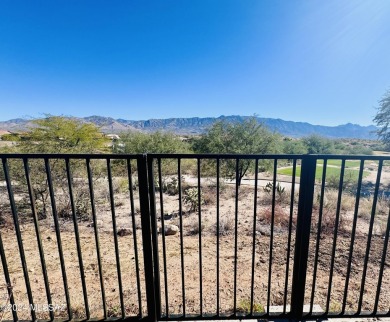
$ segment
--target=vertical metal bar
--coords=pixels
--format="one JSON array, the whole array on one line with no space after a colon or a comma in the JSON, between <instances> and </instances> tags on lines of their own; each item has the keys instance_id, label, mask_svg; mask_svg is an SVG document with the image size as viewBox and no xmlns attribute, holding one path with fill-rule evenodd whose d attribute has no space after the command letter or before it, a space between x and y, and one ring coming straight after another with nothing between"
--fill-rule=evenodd
<instances>
[{"instance_id":1,"label":"vertical metal bar","mask_svg":"<svg viewBox=\"0 0 390 322\"><path fill-rule=\"evenodd\" d=\"M182 204L182 194L181 173L181 160L182 159L178 158L178 179L179 201L179 212L180 234L180 238L181 260L181 271L182 293L182 298L183 314L184 318L186 314L185 291L185 283L184 268L185 270L184 261L184 250L183 235Z\"/></svg>"},{"instance_id":2,"label":"vertical metal bar","mask_svg":"<svg viewBox=\"0 0 390 322\"><path fill-rule=\"evenodd\" d=\"M286 271L285 276L285 280L284 297L283 314L287 313L286 312L287 300L288 287L289 271L291 246L292 224L293 220L294 198L295 190L296 168L296 159L294 159L293 162L292 182L291 186L290 207L289 224L288 235L287 252Z\"/></svg>"},{"instance_id":3,"label":"vertical metal bar","mask_svg":"<svg viewBox=\"0 0 390 322\"><path fill-rule=\"evenodd\" d=\"M316 166L316 156L312 155L306 155L302 157L301 177L300 182L297 222L295 246L294 262L292 288L291 311L291 316L296 319L300 319L303 314L303 310L307 268L307 263L309 246L311 221L313 201Z\"/></svg>"},{"instance_id":4,"label":"vertical metal bar","mask_svg":"<svg viewBox=\"0 0 390 322\"><path fill-rule=\"evenodd\" d=\"M169 306L168 291L167 270L166 246L165 235L164 211L163 204L164 206L163 197L163 187L162 183L161 164L161 158L158 158L158 176L159 184L160 190L159 188L160 206L160 214L162 228L163 260L164 278L165 296L166 316L168 319L169 315Z\"/></svg>"},{"instance_id":5,"label":"vertical metal bar","mask_svg":"<svg viewBox=\"0 0 390 322\"><path fill-rule=\"evenodd\" d=\"M8 297L11 305L13 308L15 304L14 297L12 287L13 287L9 273L7 262L2 239L1 232L0 230L0 255L5 279L7 286ZM17 310L11 310L12 312L13 319L15 322L19 320L18 319Z\"/></svg>"},{"instance_id":6,"label":"vertical metal bar","mask_svg":"<svg viewBox=\"0 0 390 322\"><path fill-rule=\"evenodd\" d=\"M78 227L76 209L74 200L73 187L73 183L72 185L73 180L70 168L69 162L69 158L66 158L65 160L67 177L70 201L72 212L73 221L76 240L76 244L78 256L79 263L80 275L82 286L86 316L86 319L89 320L90 318L90 314L88 301L88 297L86 283L84 273L84 268L81 248L79 232Z\"/></svg>"},{"instance_id":7,"label":"vertical metal bar","mask_svg":"<svg viewBox=\"0 0 390 322\"><path fill-rule=\"evenodd\" d=\"M253 226L252 247L252 259L251 280L251 286L250 311L250 315L253 315L254 292L254 275L255 267L256 235L257 213L257 209L258 187L258 159L256 159L255 162L255 173L254 194L254 207L253 222Z\"/></svg>"},{"instance_id":8,"label":"vertical metal bar","mask_svg":"<svg viewBox=\"0 0 390 322\"><path fill-rule=\"evenodd\" d=\"M235 238L234 243L235 241L234 248L234 299L233 297L234 304L234 308L233 310L235 315L237 312L237 263L238 241L238 204L239 182L239 160L240 159L236 158L236 164L235 171L236 175L235 186Z\"/></svg>"},{"instance_id":9,"label":"vertical metal bar","mask_svg":"<svg viewBox=\"0 0 390 322\"><path fill-rule=\"evenodd\" d=\"M149 195L148 176L152 175L150 171L148 175L147 164L152 164L152 160L147 160L147 155L137 156L137 163L139 187L140 205L142 228L143 251L146 289L147 305L148 313L147 322L157 322L158 317L157 314L157 301L155 289L155 284L154 268L159 264L153 261L154 255L152 248L151 218L149 198L150 194ZM152 177L153 182L153 176Z\"/></svg>"},{"instance_id":10,"label":"vertical metal bar","mask_svg":"<svg viewBox=\"0 0 390 322\"><path fill-rule=\"evenodd\" d=\"M44 280L46 295L49 305L51 305L52 301L49 282L48 277L42 242L39 228L37 211L36 210L35 198L33 196L33 190L30 177L30 172L29 168L28 159L24 156L23 161L25 174L28 190L31 207L33 218L35 231L39 252L42 272ZM52 309L49 312L51 322L54 320L54 313Z\"/></svg>"},{"instance_id":11,"label":"vertical metal bar","mask_svg":"<svg viewBox=\"0 0 390 322\"><path fill-rule=\"evenodd\" d=\"M151 157L147 157L147 162L148 172L146 177L149 182L149 197L150 211L151 229L153 248L154 274L154 282L155 302L157 315L157 319L161 318L161 296L160 273L159 256L158 245L157 224L156 205L155 194L154 171L154 159Z\"/></svg>"},{"instance_id":12,"label":"vertical metal bar","mask_svg":"<svg viewBox=\"0 0 390 322\"><path fill-rule=\"evenodd\" d=\"M268 279L267 301L267 312L270 312L269 307L270 309L271 282L272 274L272 270L273 248L273 242L274 228L275 206L276 185L277 167L277 159L274 159L273 179L272 200L272 211L271 226L270 239L269 258Z\"/></svg>"},{"instance_id":13,"label":"vertical metal bar","mask_svg":"<svg viewBox=\"0 0 390 322\"><path fill-rule=\"evenodd\" d=\"M199 235L199 268L200 290L200 316L203 316L203 288L202 261L202 230L201 209L201 186L200 165L200 159L197 160L198 190L198 213Z\"/></svg>"},{"instance_id":14,"label":"vertical metal bar","mask_svg":"<svg viewBox=\"0 0 390 322\"><path fill-rule=\"evenodd\" d=\"M8 297L12 308L16 305L15 304L12 287L13 288L10 277L7 264L5 252L4 250L2 238L0 232L0 253L2 264L4 274L7 286ZM17 310L12 309L11 312L12 310L13 319L15 322L19 320L17 314Z\"/></svg>"},{"instance_id":15,"label":"vertical metal bar","mask_svg":"<svg viewBox=\"0 0 390 322\"><path fill-rule=\"evenodd\" d=\"M33 306L33 298L30 283L27 265L24 250L22 238L20 230L17 210L14 198L11 180L9 174L8 163L6 158L2 158L3 169L7 188L10 203L14 224L20 256L23 272L27 294L30 306ZM36 319L36 315L34 310L31 310L31 316L33 321L37 320Z\"/></svg>"},{"instance_id":16,"label":"vertical metal bar","mask_svg":"<svg viewBox=\"0 0 390 322\"><path fill-rule=\"evenodd\" d=\"M128 178L130 198L131 215L132 223L133 234L133 238L135 257L135 266L136 274L137 290L138 298L139 312L139 316L142 317L142 306L141 291L140 276L139 267L138 250L136 226L135 215L134 199L133 190L132 169L130 160L131 159L127 158L127 166Z\"/></svg>"},{"instance_id":17,"label":"vertical metal bar","mask_svg":"<svg viewBox=\"0 0 390 322\"><path fill-rule=\"evenodd\" d=\"M321 232L322 222L323 210L324 196L325 192L326 176L327 163L327 159L325 158L323 162L323 168L322 175L320 199L319 212L317 233L316 240L316 244L314 264L313 272L312 287L311 293L310 308L309 312L311 315L313 308L314 301L316 282L318 264L319 252Z\"/></svg>"},{"instance_id":18,"label":"vertical metal bar","mask_svg":"<svg viewBox=\"0 0 390 322\"><path fill-rule=\"evenodd\" d=\"M344 290L343 301L342 307L341 314L344 314L346 305L348 290L350 276L352 260L355 238L357 222L359 206L362 182L364 166L364 160L361 160L358 178L358 184L356 194L353 222L351 234L351 241L349 251L349 255L347 267L347 271Z\"/></svg>"},{"instance_id":19,"label":"vertical metal bar","mask_svg":"<svg viewBox=\"0 0 390 322\"><path fill-rule=\"evenodd\" d=\"M103 273L102 267L102 263L100 249L99 236L98 232L96 212L94 195L93 180L93 176L90 164L90 159L86 159L86 163L88 178L89 191L90 195L91 207L93 222L94 229L94 233L96 248L98 264L100 284L101 291L102 297L102 302L104 315L104 319L107 319L107 313L105 293Z\"/></svg>"},{"instance_id":20,"label":"vertical metal bar","mask_svg":"<svg viewBox=\"0 0 390 322\"><path fill-rule=\"evenodd\" d=\"M118 279L119 293L121 308L122 319L125 317L125 311L123 294L123 290L121 272L120 260L118 240L116 222L116 218L115 207L113 187L112 181L111 164L111 160L107 157L107 169L109 189L110 201L111 210L112 218L113 232L115 252L116 262L117 273Z\"/></svg>"},{"instance_id":21,"label":"vertical metal bar","mask_svg":"<svg viewBox=\"0 0 390 322\"><path fill-rule=\"evenodd\" d=\"M220 201L220 161L219 156L216 161L216 170L217 174L216 181L217 179L216 188L216 213L217 219L216 217L217 232L216 253L217 258L216 260L217 262L216 282L217 291L216 289L217 300L217 304L216 308L217 312L217 317L221 316L220 315L220 275L219 277L220 269L220 213L219 209Z\"/></svg>"},{"instance_id":22,"label":"vertical metal bar","mask_svg":"<svg viewBox=\"0 0 390 322\"><path fill-rule=\"evenodd\" d=\"M342 159L339 184L338 190L339 189L336 211L335 225L334 229L333 242L331 259L330 272L328 286L328 290L326 307L325 312L328 313L329 311L331 292L333 276L336 249L338 232L341 205L341 201L343 190L343 184L345 168L345 159Z\"/></svg>"},{"instance_id":23,"label":"vertical metal bar","mask_svg":"<svg viewBox=\"0 0 390 322\"><path fill-rule=\"evenodd\" d=\"M72 313L70 301L68 284L67 279L65 264L62 247L60 229L57 212L53 185L49 160L47 157L44 160L47 177L48 185L49 189L49 193L51 201L52 212L55 226L56 236L58 249L63 280L64 289L67 306L68 319L72 319Z\"/></svg>"},{"instance_id":24,"label":"vertical metal bar","mask_svg":"<svg viewBox=\"0 0 390 322\"><path fill-rule=\"evenodd\" d=\"M373 201L371 216L369 228L369 233L368 233L366 249L364 265L361 283L361 288L358 305L358 309L357 313L359 314L361 313L361 309L363 298L367 268L371 243L372 234L374 221L376 212L376 208L380 183L383 162L382 158L379 162L376 181L374 194Z\"/></svg>"},{"instance_id":25,"label":"vertical metal bar","mask_svg":"<svg viewBox=\"0 0 390 322\"><path fill-rule=\"evenodd\" d=\"M374 309L373 311L374 315L376 314L378 309L378 305L381 289L383 275L384 267L386 259L388 245L390 228L390 209L389 212L388 219L385 237L384 241L384 245L382 255L380 269L378 279L377 289L375 299Z\"/></svg>"}]
</instances>

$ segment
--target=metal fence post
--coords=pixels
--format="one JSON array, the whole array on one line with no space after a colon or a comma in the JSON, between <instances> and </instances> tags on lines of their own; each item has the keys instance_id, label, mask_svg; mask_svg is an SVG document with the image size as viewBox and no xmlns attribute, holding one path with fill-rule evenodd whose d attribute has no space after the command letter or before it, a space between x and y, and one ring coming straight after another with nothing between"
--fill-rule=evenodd
<instances>
[{"instance_id":1,"label":"metal fence post","mask_svg":"<svg viewBox=\"0 0 390 322\"><path fill-rule=\"evenodd\" d=\"M292 287L291 310L292 318L299 320L302 316L303 312L307 267L310 233L312 211L315 179L316 165L317 156L311 155L304 155L302 159L299 195L295 247L293 274Z\"/></svg>"},{"instance_id":2,"label":"metal fence post","mask_svg":"<svg viewBox=\"0 0 390 322\"><path fill-rule=\"evenodd\" d=\"M156 310L157 318L161 318L161 300L160 277L159 252L158 245L158 232L156 214L155 186L154 165L154 159L151 155L147 155L147 165L148 179L149 199L150 211L151 227L152 249L153 253L154 273L154 284L156 306Z\"/></svg>"},{"instance_id":3,"label":"metal fence post","mask_svg":"<svg viewBox=\"0 0 390 322\"><path fill-rule=\"evenodd\" d=\"M151 224L149 198L148 176L147 167L147 156L145 155L137 157L138 180L139 184L140 205L142 229L143 250L144 258L145 280L146 286L147 308L148 313L147 322L157 322L157 316L155 290L154 265L151 228Z\"/></svg>"}]
</instances>

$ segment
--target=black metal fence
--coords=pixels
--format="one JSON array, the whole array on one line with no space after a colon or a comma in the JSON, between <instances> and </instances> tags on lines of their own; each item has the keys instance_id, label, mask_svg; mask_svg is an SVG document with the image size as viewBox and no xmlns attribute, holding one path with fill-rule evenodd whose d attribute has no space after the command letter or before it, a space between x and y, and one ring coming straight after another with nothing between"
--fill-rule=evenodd
<instances>
[{"instance_id":1,"label":"black metal fence","mask_svg":"<svg viewBox=\"0 0 390 322\"><path fill-rule=\"evenodd\" d=\"M390 275L388 247L390 224L389 195L390 181L390 157L378 156L300 155L205 155L183 154L115 155L39 155L3 154L0 175L0 253L1 257L0 288L1 320L51 320L58 319L107 320L114 318L133 320L169 320L269 318L307 319L311 318L373 316L390 316Z\"/></svg>"}]
</instances>

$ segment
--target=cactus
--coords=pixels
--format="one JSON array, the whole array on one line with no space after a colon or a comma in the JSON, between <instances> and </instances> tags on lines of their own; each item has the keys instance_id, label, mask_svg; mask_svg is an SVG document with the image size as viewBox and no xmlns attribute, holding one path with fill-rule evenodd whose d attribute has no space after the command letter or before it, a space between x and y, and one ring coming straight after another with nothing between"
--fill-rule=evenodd
<instances>
[{"instance_id":1,"label":"cactus","mask_svg":"<svg viewBox=\"0 0 390 322\"><path fill-rule=\"evenodd\" d=\"M196 188L190 188L184 191L184 203L190 207L190 211L197 211L199 208L199 200L198 189ZM204 200L202 192L200 198L201 204L204 204Z\"/></svg>"}]
</instances>

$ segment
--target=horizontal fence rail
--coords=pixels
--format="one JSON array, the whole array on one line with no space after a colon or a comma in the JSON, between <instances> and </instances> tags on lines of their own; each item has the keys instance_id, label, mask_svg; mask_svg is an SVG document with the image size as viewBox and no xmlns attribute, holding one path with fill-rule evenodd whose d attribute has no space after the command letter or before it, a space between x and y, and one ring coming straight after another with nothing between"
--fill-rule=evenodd
<instances>
[{"instance_id":1,"label":"horizontal fence rail","mask_svg":"<svg viewBox=\"0 0 390 322\"><path fill-rule=\"evenodd\" d=\"M390 317L390 257L388 250L390 223L390 156L304 155L252 155L166 154L133 155L85 154L2 154L0 174L0 315L2 320L108 320L112 319L157 321L162 320L252 319L303 319L337 317Z\"/></svg>"}]
</instances>

